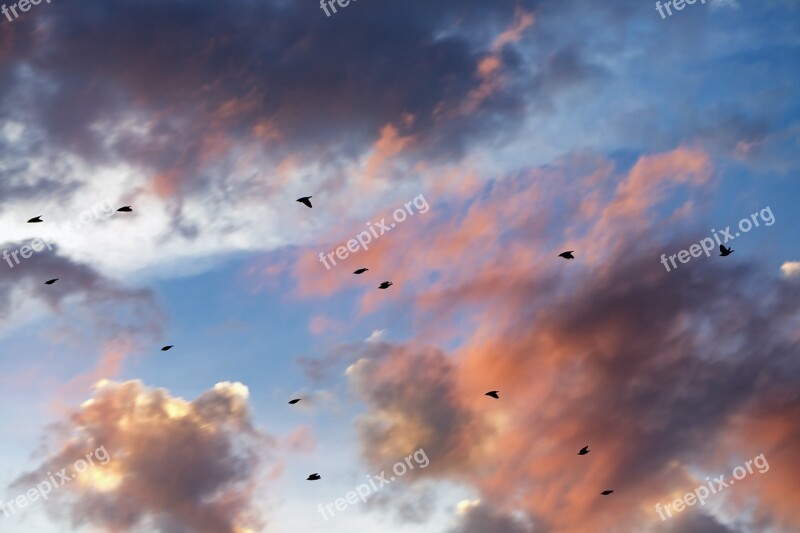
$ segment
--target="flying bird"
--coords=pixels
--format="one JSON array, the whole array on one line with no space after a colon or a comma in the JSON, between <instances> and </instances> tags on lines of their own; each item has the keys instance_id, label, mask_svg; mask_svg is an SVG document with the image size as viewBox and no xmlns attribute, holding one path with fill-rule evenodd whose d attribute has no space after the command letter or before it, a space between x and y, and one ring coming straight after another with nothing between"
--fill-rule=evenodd
<instances>
[{"instance_id":1,"label":"flying bird","mask_svg":"<svg viewBox=\"0 0 800 533\"><path fill-rule=\"evenodd\" d=\"M297 398L299 399L293 399L288 402L289 404L293 405L301 401L301 399Z\"/></svg>"},{"instance_id":2,"label":"flying bird","mask_svg":"<svg viewBox=\"0 0 800 533\"><path fill-rule=\"evenodd\" d=\"M119 212L131 212L133 211L131 206L124 206L116 210Z\"/></svg>"},{"instance_id":3,"label":"flying bird","mask_svg":"<svg viewBox=\"0 0 800 533\"><path fill-rule=\"evenodd\" d=\"M320 475L317 473L315 473L308 476L307 480L312 481L321 479Z\"/></svg>"},{"instance_id":4,"label":"flying bird","mask_svg":"<svg viewBox=\"0 0 800 533\"><path fill-rule=\"evenodd\" d=\"M601 491L601 495L609 495L613 493L615 491L613 490L606 490L602 492Z\"/></svg>"},{"instance_id":5,"label":"flying bird","mask_svg":"<svg viewBox=\"0 0 800 533\"><path fill-rule=\"evenodd\" d=\"M589 446L584 446L578 453L578 455L585 455L589 453L591 451L587 448L589 448Z\"/></svg>"},{"instance_id":6,"label":"flying bird","mask_svg":"<svg viewBox=\"0 0 800 533\"><path fill-rule=\"evenodd\" d=\"M357 275L363 274L364 273L368 271L368 268L360 268L353 272L353 273Z\"/></svg>"},{"instance_id":7,"label":"flying bird","mask_svg":"<svg viewBox=\"0 0 800 533\"><path fill-rule=\"evenodd\" d=\"M495 390L494 391L490 391L484 394L487 396L494 397L492 398L499 399L499 391Z\"/></svg>"},{"instance_id":8,"label":"flying bird","mask_svg":"<svg viewBox=\"0 0 800 533\"><path fill-rule=\"evenodd\" d=\"M55 283L55 282L59 280L59 278L53 278L55 279L51 279L45 282L46 285L51 285Z\"/></svg>"},{"instance_id":9,"label":"flying bird","mask_svg":"<svg viewBox=\"0 0 800 533\"><path fill-rule=\"evenodd\" d=\"M724 245L720 244L720 256L726 256L730 255L733 251L730 247L726 248Z\"/></svg>"},{"instance_id":10,"label":"flying bird","mask_svg":"<svg viewBox=\"0 0 800 533\"><path fill-rule=\"evenodd\" d=\"M573 257L573 252L575 251L566 251L560 254L559 255L559 256L568 260L571 259L575 259L574 255Z\"/></svg>"},{"instance_id":11,"label":"flying bird","mask_svg":"<svg viewBox=\"0 0 800 533\"><path fill-rule=\"evenodd\" d=\"M168 345L161 348L161 351L167 351L174 347L174 345Z\"/></svg>"},{"instance_id":12,"label":"flying bird","mask_svg":"<svg viewBox=\"0 0 800 533\"><path fill-rule=\"evenodd\" d=\"M390 281L385 281L380 284L378 288L381 289L387 289L394 284Z\"/></svg>"},{"instance_id":13,"label":"flying bird","mask_svg":"<svg viewBox=\"0 0 800 533\"><path fill-rule=\"evenodd\" d=\"M312 208L312 205L310 200L313 196L308 196L306 197L302 197L296 200L296 201L301 203L305 205L310 208Z\"/></svg>"},{"instance_id":14,"label":"flying bird","mask_svg":"<svg viewBox=\"0 0 800 533\"><path fill-rule=\"evenodd\" d=\"M27 222L30 223L41 223L43 222L42 217L42 215L35 217L28 220Z\"/></svg>"}]
</instances>

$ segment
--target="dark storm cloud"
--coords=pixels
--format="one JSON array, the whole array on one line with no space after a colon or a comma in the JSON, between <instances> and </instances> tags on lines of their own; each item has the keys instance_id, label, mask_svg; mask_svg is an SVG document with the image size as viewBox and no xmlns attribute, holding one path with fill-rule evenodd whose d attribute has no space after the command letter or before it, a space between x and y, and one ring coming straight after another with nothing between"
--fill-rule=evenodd
<instances>
[{"instance_id":1,"label":"dark storm cloud","mask_svg":"<svg viewBox=\"0 0 800 533\"><path fill-rule=\"evenodd\" d=\"M303 150L306 159L334 160L362 153L376 138L382 126L413 116L401 133L415 137L420 157L448 158L461 154L471 139L493 137L499 129L512 129L530 99L526 70L539 70L534 85L552 88L583 81L592 70L573 47L543 59L543 68L532 69L531 59L516 52L513 40L503 43L499 50L492 50L494 39L513 25L523 11L534 12L542 2L511 0L359 3L327 19L316 2L116 1L88 0L84 3L51 5L19 21L3 72L28 90L35 105L30 110L53 142L90 160L101 161L120 156L155 173L174 190L203 188L209 184L208 154L222 152L233 142L267 136L272 156ZM455 113L484 82L475 70L482 59L497 52L501 63L497 74L506 80L467 114ZM150 132L144 137L116 127L131 116L149 124ZM12 67L28 64L48 82L34 85ZM38 34L31 29L35 21L48 29Z\"/></svg>"}]
</instances>

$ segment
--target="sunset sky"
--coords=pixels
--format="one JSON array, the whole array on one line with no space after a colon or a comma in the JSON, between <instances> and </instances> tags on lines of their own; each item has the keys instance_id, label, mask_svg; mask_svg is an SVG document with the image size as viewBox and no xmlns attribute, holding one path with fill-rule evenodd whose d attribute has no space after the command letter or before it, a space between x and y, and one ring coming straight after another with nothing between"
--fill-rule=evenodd
<instances>
[{"instance_id":1,"label":"sunset sky","mask_svg":"<svg viewBox=\"0 0 800 533\"><path fill-rule=\"evenodd\" d=\"M797 533L800 529L800 64L800 4L795 0L700 0L663 19L650 0L354 0L328 17L315 0L46 0L25 10L17 17L0 17L0 417L0 499L8 503L102 446L110 456L41 498L0 513L0 532L317 533ZM655 510L760 456L769 466L663 520ZM421 449L428 461L331 516L319 511ZM723 230L735 234L728 257L718 255ZM346 250L359 235L369 249ZM690 255L705 238L713 250ZM310 195L313 209L295 201ZM574 261L557 256L574 249Z\"/></svg>"}]
</instances>

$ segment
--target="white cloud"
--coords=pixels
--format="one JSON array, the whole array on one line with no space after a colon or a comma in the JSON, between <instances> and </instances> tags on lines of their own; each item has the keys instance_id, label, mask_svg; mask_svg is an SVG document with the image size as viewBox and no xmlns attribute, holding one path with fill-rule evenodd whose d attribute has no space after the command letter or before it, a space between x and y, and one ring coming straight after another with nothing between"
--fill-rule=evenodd
<instances>
[{"instance_id":1,"label":"white cloud","mask_svg":"<svg viewBox=\"0 0 800 533\"><path fill-rule=\"evenodd\" d=\"M800 261L788 261L781 266L781 270L784 276L789 277L796 276L800 275Z\"/></svg>"},{"instance_id":2,"label":"white cloud","mask_svg":"<svg viewBox=\"0 0 800 533\"><path fill-rule=\"evenodd\" d=\"M369 337L365 339L364 343L372 343L380 341L383 338L386 331L385 329L381 330L374 330Z\"/></svg>"},{"instance_id":3,"label":"white cloud","mask_svg":"<svg viewBox=\"0 0 800 533\"><path fill-rule=\"evenodd\" d=\"M712 9L716 9L724 7L730 7L738 10L739 5L737 0L712 0L711 7Z\"/></svg>"}]
</instances>

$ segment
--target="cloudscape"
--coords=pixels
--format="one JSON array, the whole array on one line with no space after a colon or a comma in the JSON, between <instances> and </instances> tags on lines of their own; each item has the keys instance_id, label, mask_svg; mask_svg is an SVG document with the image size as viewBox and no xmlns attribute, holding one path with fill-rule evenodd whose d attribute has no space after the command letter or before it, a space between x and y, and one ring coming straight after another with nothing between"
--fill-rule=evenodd
<instances>
[{"instance_id":1,"label":"cloudscape","mask_svg":"<svg viewBox=\"0 0 800 533\"><path fill-rule=\"evenodd\" d=\"M800 527L800 246L797 239L800 157L800 7L794 0L608 0L294 0L38 0L7 1L0 9L0 342L3 437L0 449L0 532L211 533L310 532L505 533L795 533Z\"/></svg>"}]
</instances>

